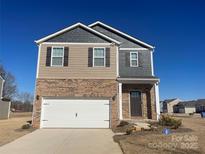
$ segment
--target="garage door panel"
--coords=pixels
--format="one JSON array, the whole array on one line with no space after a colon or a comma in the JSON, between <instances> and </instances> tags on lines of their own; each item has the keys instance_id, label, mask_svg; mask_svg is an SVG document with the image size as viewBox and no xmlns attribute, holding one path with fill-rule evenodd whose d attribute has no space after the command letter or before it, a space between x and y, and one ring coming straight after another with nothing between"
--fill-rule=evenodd
<instances>
[{"instance_id":1,"label":"garage door panel","mask_svg":"<svg viewBox=\"0 0 205 154\"><path fill-rule=\"evenodd\" d=\"M46 99L44 100L43 101L42 108L41 127L44 128L109 128L109 100L76 100L54 99Z\"/></svg>"},{"instance_id":2,"label":"garage door panel","mask_svg":"<svg viewBox=\"0 0 205 154\"><path fill-rule=\"evenodd\" d=\"M42 128L110 128L108 127L109 125L109 121L106 121L102 123L102 121L82 121L78 122L74 121L70 121L69 123L59 122L56 123L56 122L51 125L49 124L51 123L44 122L44 127Z\"/></svg>"}]
</instances>

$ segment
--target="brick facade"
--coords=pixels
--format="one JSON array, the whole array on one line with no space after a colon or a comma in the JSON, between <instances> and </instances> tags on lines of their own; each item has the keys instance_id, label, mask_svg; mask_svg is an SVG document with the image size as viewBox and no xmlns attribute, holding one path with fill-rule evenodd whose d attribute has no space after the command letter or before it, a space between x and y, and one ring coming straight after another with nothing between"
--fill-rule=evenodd
<instances>
[{"instance_id":1,"label":"brick facade","mask_svg":"<svg viewBox=\"0 0 205 154\"><path fill-rule=\"evenodd\" d=\"M105 79L37 79L36 84L36 100L34 105L33 126L33 127L38 128L39 128L40 124L41 104L42 97L49 97L53 96L58 97L75 97L88 98L86 99L93 98L105 98L110 100L111 104L110 109L111 107L111 127L115 127L116 126L118 122L117 95L117 83L115 80Z\"/></svg>"},{"instance_id":2,"label":"brick facade","mask_svg":"<svg viewBox=\"0 0 205 154\"><path fill-rule=\"evenodd\" d=\"M33 123L33 127L39 128L40 124L41 107L41 103L42 97L52 97L83 98L87 99L91 98L102 99L102 98L109 99L111 103L110 110L111 108L111 127L115 127L119 122L118 115L118 103L117 105L118 96L117 94L118 84L115 80L107 79L37 79L36 84L36 100L34 106ZM142 107L142 118L147 119L156 119L157 115L156 113L155 96L155 90L153 85L143 84L122 84L122 105L123 119L129 119L133 118L130 114L130 91L137 90L141 91Z\"/></svg>"},{"instance_id":3,"label":"brick facade","mask_svg":"<svg viewBox=\"0 0 205 154\"><path fill-rule=\"evenodd\" d=\"M132 118L130 114L130 91L134 90L138 90L141 91L142 109L142 118L147 119L156 119L157 117L156 111L155 98L155 90L153 85L143 84L122 84L122 105L123 119L130 119Z\"/></svg>"}]
</instances>

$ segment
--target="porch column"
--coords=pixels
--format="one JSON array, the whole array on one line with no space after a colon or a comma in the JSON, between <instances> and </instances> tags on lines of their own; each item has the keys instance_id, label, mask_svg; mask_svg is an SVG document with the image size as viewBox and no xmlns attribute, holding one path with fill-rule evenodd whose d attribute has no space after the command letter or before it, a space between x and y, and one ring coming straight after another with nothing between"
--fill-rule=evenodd
<instances>
[{"instance_id":1,"label":"porch column","mask_svg":"<svg viewBox=\"0 0 205 154\"><path fill-rule=\"evenodd\" d=\"M159 93L159 83L157 83L153 86L155 86L155 98L156 106L157 120L159 120L160 116L160 106Z\"/></svg>"},{"instance_id":2,"label":"porch column","mask_svg":"<svg viewBox=\"0 0 205 154\"><path fill-rule=\"evenodd\" d=\"M122 83L119 83L118 87L119 101L119 119L122 120L123 119L122 112Z\"/></svg>"}]
</instances>

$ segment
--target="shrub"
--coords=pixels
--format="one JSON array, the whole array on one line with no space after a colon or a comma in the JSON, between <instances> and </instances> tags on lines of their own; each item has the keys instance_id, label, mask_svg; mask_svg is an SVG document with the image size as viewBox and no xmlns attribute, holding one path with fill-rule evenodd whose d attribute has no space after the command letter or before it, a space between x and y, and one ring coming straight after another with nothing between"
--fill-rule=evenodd
<instances>
[{"instance_id":1,"label":"shrub","mask_svg":"<svg viewBox=\"0 0 205 154\"><path fill-rule=\"evenodd\" d=\"M29 124L25 124L20 128L24 129L28 129L32 126Z\"/></svg>"},{"instance_id":2,"label":"shrub","mask_svg":"<svg viewBox=\"0 0 205 154\"><path fill-rule=\"evenodd\" d=\"M28 120L30 121L27 121L28 124L32 124L32 120Z\"/></svg>"},{"instance_id":3,"label":"shrub","mask_svg":"<svg viewBox=\"0 0 205 154\"><path fill-rule=\"evenodd\" d=\"M129 135L135 132L135 127L133 126L129 127L126 129L126 134Z\"/></svg>"},{"instance_id":4,"label":"shrub","mask_svg":"<svg viewBox=\"0 0 205 154\"><path fill-rule=\"evenodd\" d=\"M190 116L194 115L194 113L189 113Z\"/></svg>"},{"instance_id":5,"label":"shrub","mask_svg":"<svg viewBox=\"0 0 205 154\"><path fill-rule=\"evenodd\" d=\"M121 127L125 126L129 124L129 122L125 121L121 121L119 125L116 127Z\"/></svg>"},{"instance_id":6,"label":"shrub","mask_svg":"<svg viewBox=\"0 0 205 154\"><path fill-rule=\"evenodd\" d=\"M146 130L141 127L137 125L133 124L129 124L126 129L126 134L129 135L133 133L138 132L144 130Z\"/></svg>"},{"instance_id":7,"label":"shrub","mask_svg":"<svg viewBox=\"0 0 205 154\"><path fill-rule=\"evenodd\" d=\"M168 115L163 115L160 117L159 124L163 126L168 126L174 129L176 129L180 127L182 123L182 120L180 119L176 119Z\"/></svg>"}]
</instances>

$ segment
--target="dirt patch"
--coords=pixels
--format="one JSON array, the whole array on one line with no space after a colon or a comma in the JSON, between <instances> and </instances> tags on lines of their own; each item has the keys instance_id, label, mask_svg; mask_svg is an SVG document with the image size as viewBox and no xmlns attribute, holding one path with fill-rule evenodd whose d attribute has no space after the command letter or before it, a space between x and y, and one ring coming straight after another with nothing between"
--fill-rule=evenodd
<instances>
[{"instance_id":1,"label":"dirt patch","mask_svg":"<svg viewBox=\"0 0 205 154\"><path fill-rule=\"evenodd\" d=\"M20 137L33 131L35 130L33 128L24 130L22 129L21 128L24 123L25 125L28 120L31 120L31 117L32 113L31 113L25 112L27 113L11 113L11 115L9 119L5 120L0 120L0 146L1 146L10 142Z\"/></svg>"},{"instance_id":2,"label":"dirt patch","mask_svg":"<svg viewBox=\"0 0 205 154\"><path fill-rule=\"evenodd\" d=\"M32 112L11 112L10 114L10 118L14 118L23 117L30 117L31 119L32 115Z\"/></svg>"},{"instance_id":3,"label":"dirt patch","mask_svg":"<svg viewBox=\"0 0 205 154\"><path fill-rule=\"evenodd\" d=\"M205 141L205 134L204 130L205 126L205 119L197 118L186 118L180 117L181 120L182 118L182 124L184 124L180 128L175 130L171 130L171 134L170 135L166 135L162 134L162 131L164 127L158 127L158 129L154 131L148 131L136 132L130 135L117 135L113 137L114 141L119 143L122 149L125 154L136 154L140 153L147 154L159 154L157 153L166 154L198 154L205 153L205 147L204 149ZM115 132L123 132L126 130L126 126L122 127L119 127L113 130Z\"/></svg>"}]
</instances>

